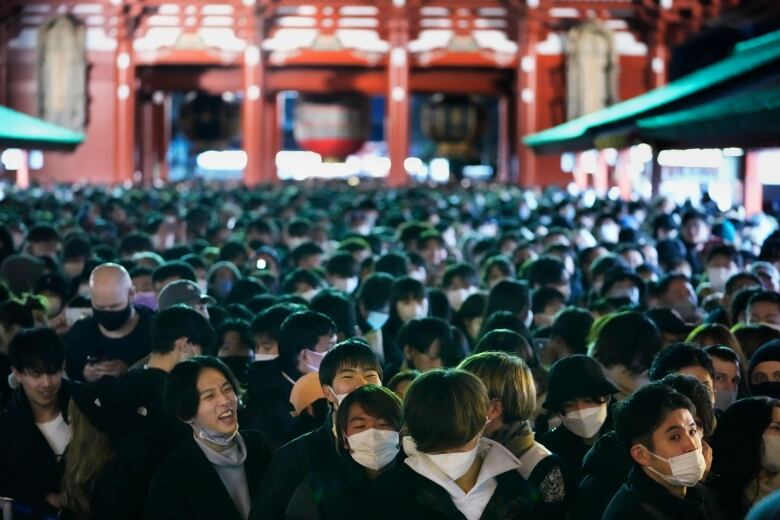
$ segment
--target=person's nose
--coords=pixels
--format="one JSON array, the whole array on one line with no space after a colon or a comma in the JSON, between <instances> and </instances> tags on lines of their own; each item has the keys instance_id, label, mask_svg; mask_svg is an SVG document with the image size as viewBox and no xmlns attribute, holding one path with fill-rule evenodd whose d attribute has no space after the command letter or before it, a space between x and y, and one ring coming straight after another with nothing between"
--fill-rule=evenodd
<instances>
[{"instance_id":1,"label":"person's nose","mask_svg":"<svg viewBox=\"0 0 780 520\"><path fill-rule=\"evenodd\" d=\"M701 448L701 441L697 434L692 435L688 434L686 438L687 440L686 453L694 451Z\"/></svg>"}]
</instances>

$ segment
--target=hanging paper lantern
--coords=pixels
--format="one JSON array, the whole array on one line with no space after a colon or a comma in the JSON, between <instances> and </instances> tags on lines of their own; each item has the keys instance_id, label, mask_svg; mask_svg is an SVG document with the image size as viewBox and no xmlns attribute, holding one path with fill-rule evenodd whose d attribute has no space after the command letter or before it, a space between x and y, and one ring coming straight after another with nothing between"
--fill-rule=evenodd
<instances>
[{"instance_id":1,"label":"hanging paper lantern","mask_svg":"<svg viewBox=\"0 0 780 520\"><path fill-rule=\"evenodd\" d=\"M482 116L479 105L470 96L459 96L436 94L422 107L420 116L422 129L425 135L437 144L437 155L443 157L465 157L471 155L473 151L473 145L482 123Z\"/></svg>"},{"instance_id":2,"label":"hanging paper lantern","mask_svg":"<svg viewBox=\"0 0 780 520\"><path fill-rule=\"evenodd\" d=\"M343 95L325 96L301 95L296 102L293 133L295 139L302 149L320 154L325 160L342 160L361 149L369 133L370 125L370 115L368 99L359 95Z\"/></svg>"},{"instance_id":3,"label":"hanging paper lantern","mask_svg":"<svg viewBox=\"0 0 780 520\"><path fill-rule=\"evenodd\" d=\"M195 144L196 149L215 149L223 147L236 136L240 126L240 111L238 105L224 101L222 97L203 93L199 93L186 101L181 107L178 122L179 127L186 137Z\"/></svg>"}]
</instances>

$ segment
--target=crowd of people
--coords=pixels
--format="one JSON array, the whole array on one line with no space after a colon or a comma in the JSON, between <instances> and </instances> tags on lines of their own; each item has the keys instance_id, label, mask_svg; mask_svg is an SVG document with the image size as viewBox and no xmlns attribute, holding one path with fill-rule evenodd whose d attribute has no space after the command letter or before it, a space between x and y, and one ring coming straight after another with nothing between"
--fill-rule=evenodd
<instances>
[{"instance_id":1,"label":"crowd of people","mask_svg":"<svg viewBox=\"0 0 780 520\"><path fill-rule=\"evenodd\" d=\"M495 185L386 188L335 184L297 184L253 189L192 183L151 190L73 186L5 192L0 204L0 497L15 519L449 519L767 519L780 517L780 238L777 213L746 217L738 206L724 213L709 198L679 205L666 198L626 201L552 188L542 191Z\"/></svg>"}]
</instances>

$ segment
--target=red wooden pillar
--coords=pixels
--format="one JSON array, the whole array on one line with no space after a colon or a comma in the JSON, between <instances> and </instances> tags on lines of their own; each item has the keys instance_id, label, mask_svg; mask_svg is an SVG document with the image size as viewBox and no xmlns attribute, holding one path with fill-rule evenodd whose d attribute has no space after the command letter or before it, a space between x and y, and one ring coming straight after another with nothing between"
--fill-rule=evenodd
<instances>
[{"instance_id":1,"label":"red wooden pillar","mask_svg":"<svg viewBox=\"0 0 780 520\"><path fill-rule=\"evenodd\" d=\"M497 170L495 178L498 182L505 183L509 181L510 158L511 148L510 141L511 137L510 118L510 100L508 95L504 94L499 97L498 104L498 136L497 159Z\"/></svg>"},{"instance_id":2,"label":"red wooden pillar","mask_svg":"<svg viewBox=\"0 0 780 520\"><path fill-rule=\"evenodd\" d=\"M155 138L154 119L153 115L154 109L154 105L152 99L142 99L139 101L140 123L139 141L140 147L140 167L142 174L142 178L141 182L145 186L151 185L153 181L153 172L155 164Z\"/></svg>"},{"instance_id":3,"label":"red wooden pillar","mask_svg":"<svg viewBox=\"0 0 780 520\"><path fill-rule=\"evenodd\" d=\"M667 36L666 26L666 22L663 17L663 13L661 13L656 25L654 33L650 37L651 48L650 53L649 87L652 89L664 86L668 81L669 48L666 40Z\"/></svg>"},{"instance_id":4,"label":"red wooden pillar","mask_svg":"<svg viewBox=\"0 0 780 520\"><path fill-rule=\"evenodd\" d=\"M630 201L632 193L631 181L629 168L630 156L629 149L621 149L619 152L615 167L615 177L616 183L619 189L621 200Z\"/></svg>"},{"instance_id":5,"label":"red wooden pillar","mask_svg":"<svg viewBox=\"0 0 780 520\"><path fill-rule=\"evenodd\" d=\"M409 36L407 14L404 2L401 6L394 3L390 23L390 42L391 48L388 69L387 118L385 132L389 151L390 165L390 171L387 181L389 186L400 186L407 183L408 177L403 164L408 156L410 127L409 118L410 97L409 84L409 60L407 47Z\"/></svg>"},{"instance_id":6,"label":"red wooden pillar","mask_svg":"<svg viewBox=\"0 0 780 520\"><path fill-rule=\"evenodd\" d=\"M529 11L526 16L520 20L518 30L520 41L518 63L516 73L516 120L519 170L518 181L522 186L533 186L539 183L538 173L536 169L536 158L532 149L522 143L522 138L537 131L536 105L537 65L536 47L540 37L541 24L533 11Z\"/></svg>"},{"instance_id":7,"label":"red wooden pillar","mask_svg":"<svg viewBox=\"0 0 780 520\"><path fill-rule=\"evenodd\" d=\"M747 216L751 216L761 212L763 204L763 187L760 180L759 173L759 151L755 150L746 150L744 160L744 204Z\"/></svg>"},{"instance_id":8,"label":"red wooden pillar","mask_svg":"<svg viewBox=\"0 0 780 520\"><path fill-rule=\"evenodd\" d=\"M609 164L607 163L606 152L603 150L599 150L596 165L596 170L593 177L593 182L594 188L599 195L603 196L607 194L609 187Z\"/></svg>"},{"instance_id":9,"label":"red wooden pillar","mask_svg":"<svg viewBox=\"0 0 780 520\"><path fill-rule=\"evenodd\" d=\"M171 97L161 92L155 94L153 98L152 116L154 137L154 162L152 170L152 180L168 182L168 168L167 155L171 134L171 122L170 118L171 102Z\"/></svg>"},{"instance_id":10,"label":"red wooden pillar","mask_svg":"<svg viewBox=\"0 0 780 520\"><path fill-rule=\"evenodd\" d=\"M113 181L117 183L132 181L135 165L134 161L136 92L135 70L133 44L133 37L128 16L121 7L117 15L118 19L117 32L117 44L115 64L115 77L116 81L115 102L115 168Z\"/></svg>"},{"instance_id":11,"label":"red wooden pillar","mask_svg":"<svg viewBox=\"0 0 780 520\"><path fill-rule=\"evenodd\" d=\"M244 182L251 187L267 180L267 174L263 156L264 124L264 66L260 43L262 39L262 23L257 24L257 16L252 5L245 9L246 28L248 45L244 52L243 69L243 81L244 97L242 109L243 148L247 156L247 163L244 173Z\"/></svg>"},{"instance_id":12,"label":"red wooden pillar","mask_svg":"<svg viewBox=\"0 0 780 520\"><path fill-rule=\"evenodd\" d=\"M263 96L263 124L264 124L261 156L262 166L262 183L269 183L278 182L278 178L275 161L280 145L280 130L278 124L278 116L277 95Z\"/></svg>"}]
</instances>

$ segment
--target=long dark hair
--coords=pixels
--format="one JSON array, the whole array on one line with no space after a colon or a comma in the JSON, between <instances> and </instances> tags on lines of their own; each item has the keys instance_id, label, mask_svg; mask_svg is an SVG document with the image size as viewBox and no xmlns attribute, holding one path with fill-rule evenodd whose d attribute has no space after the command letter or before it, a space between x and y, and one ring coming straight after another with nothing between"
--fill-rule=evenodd
<instances>
[{"instance_id":1,"label":"long dark hair","mask_svg":"<svg viewBox=\"0 0 780 520\"><path fill-rule=\"evenodd\" d=\"M773 407L780 407L780 400L762 396L739 400L728 408L719 422L711 443L714 455L711 471L711 483L729 518L743 518L751 505L745 502L743 495L745 488L757 475L761 468L762 436L772 420Z\"/></svg>"}]
</instances>

